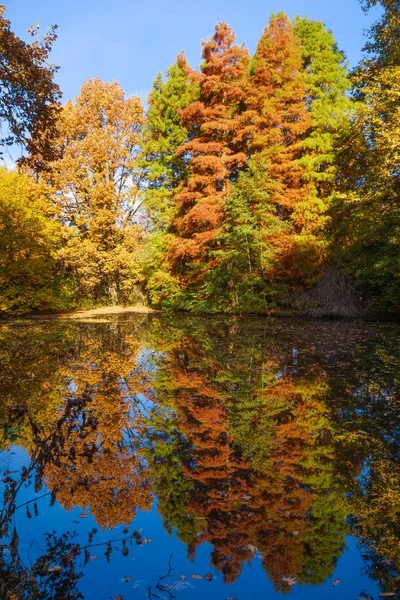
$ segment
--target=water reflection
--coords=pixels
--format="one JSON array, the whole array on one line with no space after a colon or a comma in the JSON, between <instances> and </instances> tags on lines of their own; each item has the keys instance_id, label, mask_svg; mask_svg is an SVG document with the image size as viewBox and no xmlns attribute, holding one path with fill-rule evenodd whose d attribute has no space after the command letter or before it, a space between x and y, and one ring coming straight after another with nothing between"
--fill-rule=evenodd
<instances>
[{"instance_id":1,"label":"water reflection","mask_svg":"<svg viewBox=\"0 0 400 600\"><path fill-rule=\"evenodd\" d=\"M30 460L20 468L3 467L3 500L0 516L0 591L3 598L98 598L81 590L82 576L93 555L93 548L101 547L106 560L122 561L133 546L153 542L134 527L137 511L150 511L155 496L165 529L183 544L196 567L200 548L209 549L209 573L193 576L191 585L185 575L162 588L162 593L193 595L197 576L209 581L220 574L223 582L240 585L241 575L248 562L258 561L277 592L294 592L298 585L340 585L333 575L349 534L357 538L370 580L378 583L381 594L399 594L400 537L399 384L399 326L390 324L302 322L253 319L223 319L139 317L112 318L106 323L45 322L4 324L1 331L0 427L3 459L13 444L25 449ZM28 560L21 554L31 542L18 528L37 516L39 498L46 498L47 538ZM53 533L52 506L69 511L79 506L80 534L70 529ZM144 584L144 593L150 598L158 577L153 584ZM154 573L161 575L167 564L153 564ZM88 516L95 520L96 528L83 526Z\"/></svg>"}]
</instances>

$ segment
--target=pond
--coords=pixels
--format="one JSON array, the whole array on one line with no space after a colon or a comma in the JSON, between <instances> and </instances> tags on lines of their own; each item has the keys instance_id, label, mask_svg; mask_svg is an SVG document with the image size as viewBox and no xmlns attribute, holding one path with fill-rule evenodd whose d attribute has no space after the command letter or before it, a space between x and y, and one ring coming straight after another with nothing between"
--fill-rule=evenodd
<instances>
[{"instance_id":1,"label":"pond","mask_svg":"<svg viewBox=\"0 0 400 600\"><path fill-rule=\"evenodd\" d=\"M114 600L170 598L237 600L276 599L288 593L293 600L400 598L400 324L388 322L332 322L286 319L201 317L150 315L119 315L79 321L49 319L9 321L0 326L0 599L59 599Z\"/></svg>"}]
</instances>

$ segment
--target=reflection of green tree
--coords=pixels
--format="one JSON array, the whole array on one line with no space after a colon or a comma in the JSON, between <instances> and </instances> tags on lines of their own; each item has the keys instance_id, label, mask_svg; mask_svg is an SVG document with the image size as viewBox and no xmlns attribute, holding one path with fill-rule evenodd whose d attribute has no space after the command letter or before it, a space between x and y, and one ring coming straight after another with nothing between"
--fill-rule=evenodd
<instances>
[{"instance_id":1,"label":"reflection of green tree","mask_svg":"<svg viewBox=\"0 0 400 600\"><path fill-rule=\"evenodd\" d=\"M151 482L158 501L158 509L163 519L164 526L170 535L175 528L180 540L187 544L191 544L196 535L195 515L186 509L193 484L185 475L183 465L188 459L187 445L179 431L175 412L164 405L158 397L157 403L149 415L147 436L148 444L145 452L149 465Z\"/></svg>"}]
</instances>

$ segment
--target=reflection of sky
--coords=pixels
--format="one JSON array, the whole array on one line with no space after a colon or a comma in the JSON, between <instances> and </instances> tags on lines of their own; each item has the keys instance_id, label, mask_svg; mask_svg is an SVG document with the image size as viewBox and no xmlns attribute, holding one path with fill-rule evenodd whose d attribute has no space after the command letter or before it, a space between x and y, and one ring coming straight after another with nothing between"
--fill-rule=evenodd
<instances>
[{"instance_id":1,"label":"reflection of sky","mask_svg":"<svg viewBox=\"0 0 400 600\"><path fill-rule=\"evenodd\" d=\"M157 582L157 575L166 574L169 557L172 553L172 564L175 568L170 584L185 574L184 582L176 592L178 598L188 598L196 600L234 598L238 600L254 600L283 597L280 593L275 592L264 571L259 557L244 565L242 575L232 584L224 585L221 574L210 566L211 545L206 543L199 546L193 563L188 559L185 545L173 534L171 538L165 530L155 502L150 512L139 512L130 529L140 531L142 537L153 539L151 543L140 546L135 544L129 547L129 554L125 557L118 551L113 551L109 564L104 557L106 546L95 546L89 550L92 556L78 585L86 600L107 600L123 594L125 598L148 598L147 588ZM43 533L53 530L59 535L67 531L76 530L78 535L76 541L82 545L87 544L87 534L97 525L90 513L87 518L81 518L82 510L78 507L67 513L57 502L50 508L48 496L37 501L39 516L27 519L24 507L16 511L16 525L19 532L21 555L25 564L31 564L44 550ZM379 592L378 587L363 574L363 560L354 540L350 536L347 540L347 548L339 560L333 575L324 585L315 587L294 585L291 589L290 598L294 600L357 599L363 589L376 598ZM29 462L24 450L14 447L11 451L0 453L0 467L2 471L20 468ZM101 544L116 536L123 536L122 526L109 531L98 530L93 539L93 544ZM17 505L32 499L32 486L21 489ZM210 572L214 575L212 581L192 579L191 574L204 575ZM83 555L77 558L77 566L83 561ZM340 578L340 582L336 587L331 583ZM122 580L133 577L128 583ZM39 496L46 492L44 487Z\"/></svg>"}]
</instances>

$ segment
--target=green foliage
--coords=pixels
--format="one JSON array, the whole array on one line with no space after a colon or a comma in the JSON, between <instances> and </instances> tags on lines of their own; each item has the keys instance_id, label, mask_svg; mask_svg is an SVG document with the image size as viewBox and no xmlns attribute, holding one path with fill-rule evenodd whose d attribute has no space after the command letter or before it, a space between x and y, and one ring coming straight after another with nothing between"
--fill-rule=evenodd
<instances>
[{"instance_id":1,"label":"green foliage","mask_svg":"<svg viewBox=\"0 0 400 600\"><path fill-rule=\"evenodd\" d=\"M318 278L329 257L329 238L327 230L329 223L329 212L336 189L336 180L338 173L338 146L337 141L347 122L353 106L347 94L351 87L343 53L338 48L332 32L326 29L323 23L304 18L296 17L294 21L294 29L301 42L301 49L304 79L307 89L307 104L311 119L311 126L302 141L302 155L298 162L304 167L303 181L307 182L307 194L295 207L292 217L298 232L295 241L295 272L310 284Z\"/></svg>"},{"instance_id":2,"label":"green foliage","mask_svg":"<svg viewBox=\"0 0 400 600\"><path fill-rule=\"evenodd\" d=\"M157 229L163 230L169 225L173 212L173 194L186 173L185 159L181 156L177 156L175 152L187 139L188 131L182 124L180 112L199 97L199 85L190 80L180 64L184 60L181 56L167 71L167 77L164 82L160 72L153 84L153 88L149 96L149 109L147 115L147 121L143 131L142 142L143 165L145 172L147 183L143 194L145 206L151 217L152 225Z\"/></svg>"},{"instance_id":3,"label":"green foliage","mask_svg":"<svg viewBox=\"0 0 400 600\"><path fill-rule=\"evenodd\" d=\"M149 106L146 123L142 136L142 166L146 179L146 185L143 191L143 203L151 221L147 237L146 245L140 257L147 289L153 305L169 307L171 304L178 305L170 299L179 293L179 287L173 276L169 274L165 262L169 247L173 239L170 232L171 222L174 215L174 195L179 185L186 176L187 170L184 157L176 155L176 151L188 138L188 130L183 126L180 112L199 97L199 85L189 79L184 67L186 63L183 56L179 56L177 60L168 70L166 81L159 73L153 84L153 88L149 96Z\"/></svg>"},{"instance_id":4,"label":"green foliage","mask_svg":"<svg viewBox=\"0 0 400 600\"><path fill-rule=\"evenodd\" d=\"M265 312L285 300L285 284L275 278L273 283L267 280L270 272L279 272L281 267L276 249L268 240L277 237L288 229L288 224L279 219L276 208L271 201L271 181L266 161L260 156L256 156L248 161L246 170L241 172L237 181L233 186L226 201L226 216L222 231L218 238L218 248L213 252L219 265L206 275L209 302L214 303L220 310L242 312Z\"/></svg>"}]
</instances>

